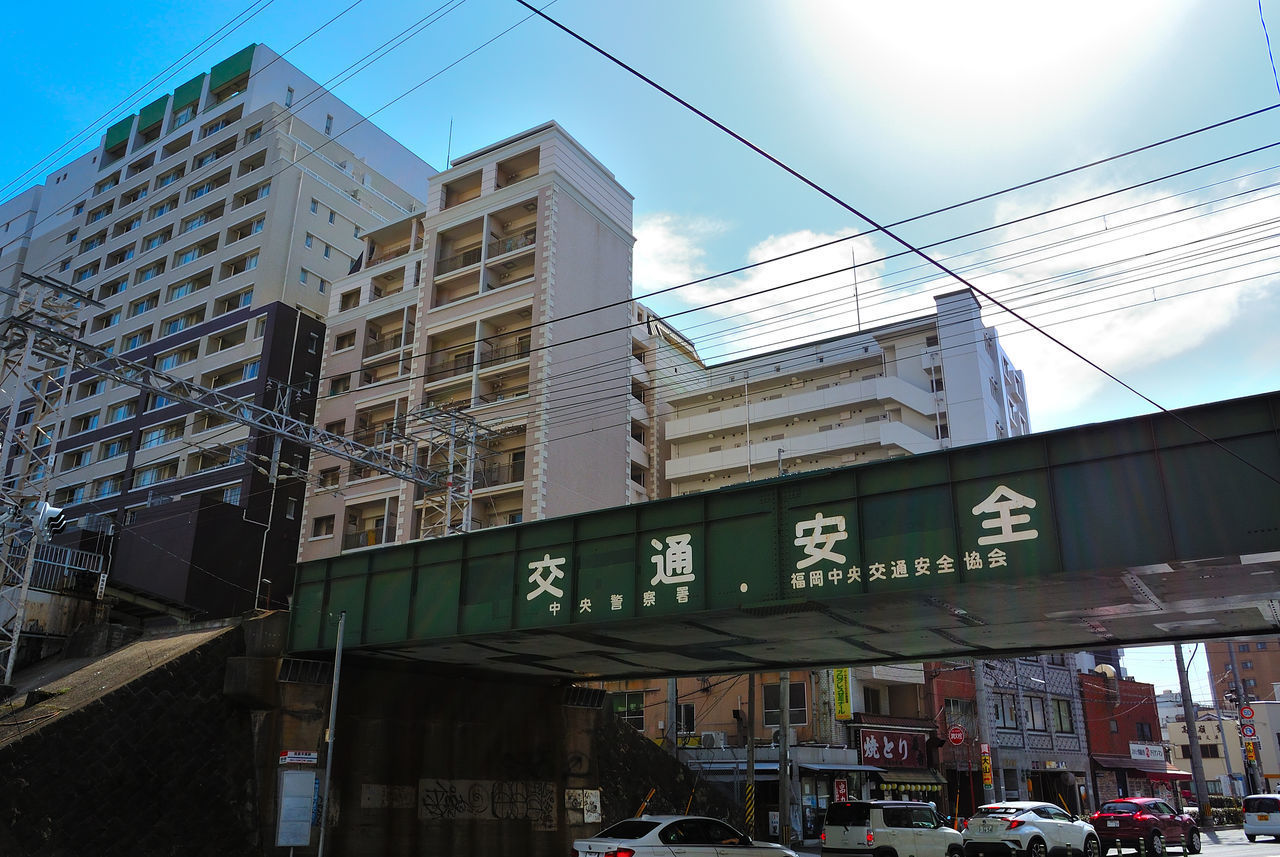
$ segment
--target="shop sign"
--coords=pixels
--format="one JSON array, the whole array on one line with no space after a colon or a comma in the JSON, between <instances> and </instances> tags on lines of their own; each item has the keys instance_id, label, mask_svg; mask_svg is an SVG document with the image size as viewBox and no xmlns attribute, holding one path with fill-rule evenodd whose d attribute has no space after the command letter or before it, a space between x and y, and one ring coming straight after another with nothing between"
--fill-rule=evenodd
<instances>
[{"instance_id":1,"label":"shop sign","mask_svg":"<svg viewBox=\"0 0 1280 857\"><path fill-rule=\"evenodd\" d=\"M835 706L835 719L840 720L852 720L852 712L850 686L850 672L848 668L833 670L833 687Z\"/></svg>"},{"instance_id":2,"label":"shop sign","mask_svg":"<svg viewBox=\"0 0 1280 857\"><path fill-rule=\"evenodd\" d=\"M927 736L923 733L881 730L862 728L860 735L860 743L863 763L888 768L898 767L919 768L929 768L926 747Z\"/></svg>"}]
</instances>

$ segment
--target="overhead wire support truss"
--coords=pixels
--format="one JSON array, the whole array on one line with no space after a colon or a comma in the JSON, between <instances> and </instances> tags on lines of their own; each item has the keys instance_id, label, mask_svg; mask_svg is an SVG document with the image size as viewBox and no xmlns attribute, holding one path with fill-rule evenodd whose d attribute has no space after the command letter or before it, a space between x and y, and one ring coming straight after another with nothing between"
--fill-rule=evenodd
<instances>
[{"instance_id":1,"label":"overhead wire support truss","mask_svg":"<svg viewBox=\"0 0 1280 857\"><path fill-rule=\"evenodd\" d=\"M140 390L192 405L206 413L215 414L233 422L286 436L290 440L322 453L402 479L430 489L442 483L443 475L393 454L316 427L305 421L240 399L236 397L169 374L150 366L109 353L103 349L77 341L75 337L46 327L28 316L15 316L6 320L0 334L6 342L13 342L20 330L48 346L59 345L64 352L74 354L71 369L75 371L86 370Z\"/></svg>"}]
</instances>

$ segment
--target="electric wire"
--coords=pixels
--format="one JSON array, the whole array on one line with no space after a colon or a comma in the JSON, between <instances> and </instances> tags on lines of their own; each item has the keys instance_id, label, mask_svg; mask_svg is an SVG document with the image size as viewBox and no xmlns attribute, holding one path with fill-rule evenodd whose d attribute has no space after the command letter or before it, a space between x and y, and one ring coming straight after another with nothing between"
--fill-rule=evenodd
<instances>
[{"instance_id":1,"label":"electric wire","mask_svg":"<svg viewBox=\"0 0 1280 857\"><path fill-rule=\"evenodd\" d=\"M1035 324L976 287L908 241L790 166L640 72L529 4L524 0L516 1L585 45L626 70L783 170L920 257L924 261L934 265L1025 325L1035 328ZM1064 342L1044 332L1055 343L1149 404L1173 418L1202 438L1271 481L1280 484L1280 475L1271 473L1222 444L1179 415L1175 414Z\"/></svg>"}]
</instances>

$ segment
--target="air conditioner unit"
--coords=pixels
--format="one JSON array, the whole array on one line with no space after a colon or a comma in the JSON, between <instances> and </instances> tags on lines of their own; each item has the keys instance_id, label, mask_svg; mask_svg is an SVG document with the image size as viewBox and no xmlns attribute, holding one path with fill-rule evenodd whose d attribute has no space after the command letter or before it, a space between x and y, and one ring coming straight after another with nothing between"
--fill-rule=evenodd
<instances>
[{"instance_id":1,"label":"air conditioner unit","mask_svg":"<svg viewBox=\"0 0 1280 857\"><path fill-rule=\"evenodd\" d=\"M722 731L701 732L701 747L707 749L722 748L726 746L726 732Z\"/></svg>"},{"instance_id":2,"label":"air conditioner unit","mask_svg":"<svg viewBox=\"0 0 1280 857\"><path fill-rule=\"evenodd\" d=\"M797 738L796 727L789 727L788 734L788 745L791 746L795 745ZM772 735L772 740L774 745L780 744L781 734L781 729L774 729Z\"/></svg>"}]
</instances>

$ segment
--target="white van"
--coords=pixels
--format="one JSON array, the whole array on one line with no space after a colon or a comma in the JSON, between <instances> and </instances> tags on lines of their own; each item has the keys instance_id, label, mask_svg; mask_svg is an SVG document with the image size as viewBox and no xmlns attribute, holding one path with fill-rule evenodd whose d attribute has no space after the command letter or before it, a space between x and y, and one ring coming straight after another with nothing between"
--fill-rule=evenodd
<instances>
[{"instance_id":1,"label":"white van","mask_svg":"<svg viewBox=\"0 0 1280 857\"><path fill-rule=\"evenodd\" d=\"M1245 797L1243 803L1243 830L1249 842L1255 842L1258 835L1273 836L1280 840L1280 794L1259 794Z\"/></svg>"},{"instance_id":2,"label":"white van","mask_svg":"<svg viewBox=\"0 0 1280 857\"><path fill-rule=\"evenodd\" d=\"M945 819L928 803L909 801L837 801L828 806L822 837L821 854L825 857L864 855L870 857L892 853L904 857L963 857L962 834L948 826Z\"/></svg>"}]
</instances>

